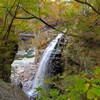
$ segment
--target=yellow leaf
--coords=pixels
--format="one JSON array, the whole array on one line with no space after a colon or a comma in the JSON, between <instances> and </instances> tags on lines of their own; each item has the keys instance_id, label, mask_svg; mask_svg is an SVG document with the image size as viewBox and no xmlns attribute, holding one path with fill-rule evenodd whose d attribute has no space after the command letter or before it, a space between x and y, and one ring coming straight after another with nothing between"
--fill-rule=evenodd
<instances>
[{"instance_id":1,"label":"yellow leaf","mask_svg":"<svg viewBox=\"0 0 100 100\"><path fill-rule=\"evenodd\" d=\"M97 67L94 72L94 74L95 78L99 79L100 77L100 68L98 67Z\"/></svg>"},{"instance_id":2,"label":"yellow leaf","mask_svg":"<svg viewBox=\"0 0 100 100\"><path fill-rule=\"evenodd\" d=\"M17 14L16 17L21 17L23 15L21 14Z\"/></svg>"},{"instance_id":3,"label":"yellow leaf","mask_svg":"<svg viewBox=\"0 0 100 100\"><path fill-rule=\"evenodd\" d=\"M88 83L87 84L86 82L85 87L86 92L89 88L90 84Z\"/></svg>"},{"instance_id":4,"label":"yellow leaf","mask_svg":"<svg viewBox=\"0 0 100 100\"><path fill-rule=\"evenodd\" d=\"M73 7L77 9L81 8L79 7L81 6L77 3L73 3Z\"/></svg>"},{"instance_id":5,"label":"yellow leaf","mask_svg":"<svg viewBox=\"0 0 100 100\"><path fill-rule=\"evenodd\" d=\"M3 7L3 3L0 3L0 6Z\"/></svg>"},{"instance_id":6,"label":"yellow leaf","mask_svg":"<svg viewBox=\"0 0 100 100\"><path fill-rule=\"evenodd\" d=\"M90 82L90 80L89 79L85 77L84 80L88 82Z\"/></svg>"},{"instance_id":7,"label":"yellow leaf","mask_svg":"<svg viewBox=\"0 0 100 100\"><path fill-rule=\"evenodd\" d=\"M96 98L95 96L94 100L98 100L97 96Z\"/></svg>"},{"instance_id":8,"label":"yellow leaf","mask_svg":"<svg viewBox=\"0 0 100 100\"><path fill-rule=\"evenodd\" d=\"M95 98L95 94L94 94L92 89L88 90L87 94L87 98L90 99L94 99Z\"/></svg>"},{"instance_id":9,"label":"yellow leaf","mask_svg":"<svg viewBox=\"0 0 100 100\"><path fill-rule=\"evenodd\" d=\"M84 86L83 90L84 94L88 89L89 91L90 84L88 83L87 82Z\"/></svg>"}]
</instances>

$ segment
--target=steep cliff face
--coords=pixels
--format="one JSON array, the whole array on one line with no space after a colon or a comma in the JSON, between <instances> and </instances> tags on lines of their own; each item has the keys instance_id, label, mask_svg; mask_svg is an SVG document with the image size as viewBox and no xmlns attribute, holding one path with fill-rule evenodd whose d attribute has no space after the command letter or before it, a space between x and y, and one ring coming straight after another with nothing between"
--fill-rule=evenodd
<instances>
[{"instance_id":1,"label":"steep cliff face","mask_svg":"<svg viewBox=\"0 0 100 100\"><path fill-rule=\"evenodd\" d=\"M0 80L0 100L28 100L27 96L25 95L19 87L15 86L10 83L5 83L4 81Z\"/></svg>"}]
</instances>

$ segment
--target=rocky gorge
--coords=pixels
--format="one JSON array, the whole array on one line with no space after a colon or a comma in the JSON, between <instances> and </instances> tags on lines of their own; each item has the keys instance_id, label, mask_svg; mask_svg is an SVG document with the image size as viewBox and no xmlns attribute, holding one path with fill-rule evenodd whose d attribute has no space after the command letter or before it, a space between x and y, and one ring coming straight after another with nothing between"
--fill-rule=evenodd
<instances>
[{"instance_id":1,"label":"rocky gorge","mask_svg":"<svg viewBox=\"0 0 100 100\"><path fill-rule=\"evenodd\" d=\"M60 67L58 68L59 65L61 61L60 60L61 56L61 52L63 48L65 42L63 34L59 34L47 47L47 48L44 52L43 54L43 51L42 50L43 55L40 61L40 62L35 63L36 59L36 52L35 50L31 50L30 49L27 51L18 51L16 55L16 57L11 66L12 66L11 82L15 85L18 85L26 94L27 95L30 97L32 96L26 93L32 92L35 85L37 89L38 84L42 84L43 82L41 81L45 79L41 79L47 76L50 77L52 77L52 75L56 75L56 74L61 72L64 70ZM35 81L35 77L37 81L36 83ZM40 78L39 78L40 76L44 76ZM32 52L30 54L29 50L30 51ZM43 65L41 65L42 63L43 61ZM43 58L44 56L45 58L45 59ZM45 54L46 53L47 51L47 54ZM33 91L32 93L33 96ZM39 69L38 67L39 65ZM39 70L40 69L42 70Z\"/></svg>"},{"instance_id":2,"label":"rocky gorge","mask_svg":"<svg viewBox=\"0 0 100 100\"><path fill-rule=\"evenodd\" d=\"M24 57L21 59L14 60L14 62L12 64L12 71L11 78L11 82L16 85L19 85L26 94L26 91L29 91L32 86L33 82L32 81L34 78L35 74L37 70L37 65L35 65L35 57L27 58L28 57Z\"/></svg>"}]
</instances>

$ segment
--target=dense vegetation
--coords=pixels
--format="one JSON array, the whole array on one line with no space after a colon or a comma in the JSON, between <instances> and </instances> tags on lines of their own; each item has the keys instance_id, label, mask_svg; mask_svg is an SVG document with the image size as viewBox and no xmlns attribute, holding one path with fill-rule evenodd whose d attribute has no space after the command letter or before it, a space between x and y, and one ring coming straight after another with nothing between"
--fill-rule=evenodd
<instances>
[{"instance_id":1,"label":"dense vegetation","mask_svg":"<svg viewBox=\"0 0 100 100\"><path fill-rule=\"evenodd\" d=\"M100 98L100 0L54 0L56 1L48 0L0 0L0 54L2 54L0 57L0 79L2 79L9 82L9 78L11 69L10 65L12 62L14 58L16 52L18 48L17 44L18 40L17 41L18 34L22 32L26 32L27 33L32 32L36 34L40 34L42 29L48 29L48 27L56 31L56 33L60 33L61 32L68 36L68 43L63 51L63 56L65 60L64 62L64 66L61 66L65 69L64 73L58 76L51 79L49 84L52 84L54 89L52 89L46 95L45 91L41 90L41 88L37 89L37 90L41 92L42 96L41 94L40 100L86 100L90 99L95 100L99 100ZM43 41L41 45L45 44L46 41L40 40ZM55 80L59 77L60 78L56 81L52 81ZM67 30L64 33L63 30ZM36 48L40 47L40 43L38 47Z\"/></svg>"}]
</instances>

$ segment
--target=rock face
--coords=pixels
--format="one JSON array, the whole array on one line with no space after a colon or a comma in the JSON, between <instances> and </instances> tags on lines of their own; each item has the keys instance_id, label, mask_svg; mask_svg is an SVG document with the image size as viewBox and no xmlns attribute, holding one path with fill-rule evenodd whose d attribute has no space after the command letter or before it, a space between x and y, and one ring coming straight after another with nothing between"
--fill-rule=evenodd
<instances>
[{"instance_id":1,"label":"rock face","mask_svg":"<svg viewBox=\"0 0 100 100\"><path fill-rule=\"evenodd\" d=\"M48 63L47 76L48 77L52 77L63 72L65 70L63 68L65 67L62 67L63 65L61 57L62 59L62 52L64 47L67 42L68 41L66 41L64 36L62 36L58 41L58 42L55 47L51 55Z\"/></svg>"},{"instance_id":2,"label":"rock face","mask_svg":"<svg viewBox=\"0 0 100 100\"><path fill-rule=\"evenodd\" d=\"M4 81L0 80L0 100L28 100L28 98L21 89L17 86L15 86L10 83L5 83Z\"/></svg>"}]
</instances>

